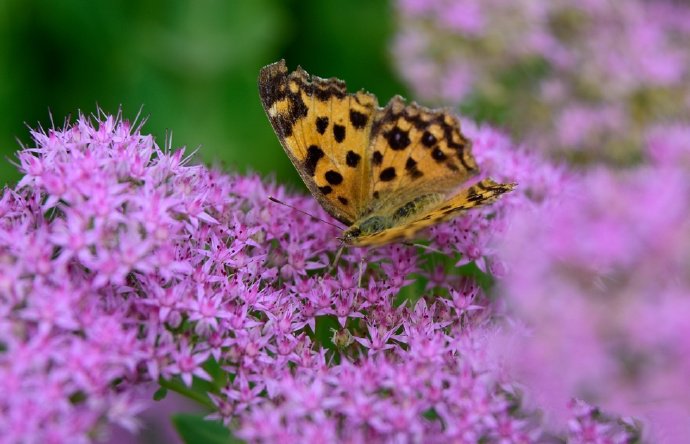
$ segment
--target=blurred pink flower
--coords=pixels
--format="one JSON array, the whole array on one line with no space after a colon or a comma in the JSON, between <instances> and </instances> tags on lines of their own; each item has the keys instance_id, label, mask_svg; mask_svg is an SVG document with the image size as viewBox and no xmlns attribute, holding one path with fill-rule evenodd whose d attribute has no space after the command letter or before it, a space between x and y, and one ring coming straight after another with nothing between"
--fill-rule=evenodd
<instances>
[{"instance_id":1,"label":"blurred pink flower","mask_svg":"<svg viewBox=\"0 0 690 444\"><path fill-rule=\"evenodd\" d=\"M574 396L609 412L633 416L645 422L649 439L655 442L690 442L690 390L686 380L690 367L690 331L687 320L690 312L690 173L683 162L668 163L667 159L689 151L687 130L678 130L650 135L652 164L627 171L592 170L573 178L557 204L514 218L500 253L511 269L501 286L513 316L524 324L523 334L511 330L500 347L509 358L514 377L527 385L549 414L562 421L569 414L565 409L567 400Z\"/></svg>"},{"instance_id":2,"label":"blurred pink flower","mask_svg":"<svg viewBox=\"0 0 690 444\"><path fill-rule=\"evenodd\" d=\"M603 0L574 1L488 0L400 0L398 4L399 29L393 45L394 61L418 98L444 105L461 105L482 115L495 115L509 125L515 134L523 135L531 148L564 155L579 161L597 159L627 164L639 159L644 130L670 118L682 118L687 112L687 99L690 95L690 25L690 6L682 2L633 0L622 2Z\"/></svg>"}]
</instances>

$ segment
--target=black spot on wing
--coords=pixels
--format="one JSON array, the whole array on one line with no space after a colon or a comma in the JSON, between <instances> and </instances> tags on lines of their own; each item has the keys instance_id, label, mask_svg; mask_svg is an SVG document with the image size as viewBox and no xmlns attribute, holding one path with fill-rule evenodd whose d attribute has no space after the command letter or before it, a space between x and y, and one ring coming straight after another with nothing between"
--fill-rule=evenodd
<instances>
[{"instance_id":1,"label":"black spot on wing","mask_svg":"<svg viewBox=\"0 0 690 444\"><path fill-rule=\"evenodd\" d=\"M327 185L326 186L322 186L318 188L321 193L325 195L327 195L332 192L333 188Z\"/></svg>"},{"instance_id":2,"label":"black spot on wing","mask_svg":"<svg viewBox=\"0 0 690 444\"><path fill-rule=\"evenodd\" d=\"M313 176L315 172L318 163L320 159L324 157L324 153L322 149L315 145L310 145L307 151L307 156L304 162L304 166L305 170L309 176Z\"/></svg>"},{"instance_id":3,"label":"black spot on wing","mask_svg":"<svg viewBox=\"0 0 690 444\"><path fill-rule=\"evenodd\" d=\"M399 127L396 126L384 134L384 136L388 142L389 146L394 150L403 150L409 146L411 142L409 138L409 132L401 130Z\"/></svg>"},{"instance_id":4,"label":"black spot on wing","mask_svg":"<svg viewBox=\"0 0 690 444\"><path fill-rule=\"evenodd\" d=\"M471 195L466 199L470 202L481 202L485 200L485 197L481 195Z\"/></svg>"},{"instance_id":5,"label":"black spot on wing","mask_svg":"<svg viewBox=\"0 0 690 444\"><path fill-rule=\"evenodd\" d=\"M361 156L353 151L351 150L347 152L346 159L346 164L351 167L354 168L358 165L361 158Z\"/></svg>"},{"instance_id":6,"label":"black spot on wing","mask_svg":"<svg viewBox=\"0 0 690 444\"><path fill-rule=\"evenodd\" d=\"M324 117L318 117L316 120L316 128L318 133L322 135L324 134L328 126L329 122L329 121L328 117L322 116Z\"/></svg>"},{"instance_id":7,"label":"black spot on wing","mask_svg":"<svg viewBox=\"0 0 690 444\"><path fill-rule=\"evenodd\" d=\"M424 174L418 169L417 164L417 162L411 157L407 159L406 163L405 168L408 174L414 179L421 177Z\"/></svg>"},{"instance_id":8,"label":"black spot on wing","mask_svg":"<svg viewBox=\"0 0 690 444\"><path fill-rule=\"evenodd\" d=\"M335 171L331 170L330 170L325 173L325 178L329 184L334 185L339 185L343 180L343 176L339 173Z\"/></svg>"},{"instance_id":9,"label":"black spot on wing","mask_svg":"<svg viewBox=\"0 0 690 444\"><path fill-rule=\"evenodd\" d=\"M340 196L339 195L338 199L340 203L346 206L347 206L349 202L347 198Z\"/></svg>"},{"instance_id":10,"label":"black spot on wing","mask_svg":"<svg viewBox=\"0 0 690 444\"><path fill-rule=\"evenodd\" d=\"M446 154L437 146L433 150L431 154L433 159L439 163L444 162L447 158Z\"/></svg>"},{"instance_id":11,"label":"black spot on wing","mask_svg":"<svg viewBox=\"0 0 690 444\"><path fill-rule=\"evenodd\" d=\"M380 151L374 151L373 155L372 156L372 164L377 166L382 164L383 157Z\"/></svg>"},{"instance_id":12,"label":"black spot on wing","mask_svg":"<svg viewBox=\"0 0 690 444\"><path fill-rule=\"evenodd\" d=\"M319 100L324 102L329 100L332 95L329 89L327 88L322 88L318 87L314 89L314 94L317 98Z\"/></svg>"},{"instance_id":13,"label":"black spot on wing","mask_svg":"<svg viewBox=\"0 0 690 444\"><path fill-rule=\"evenodd\" d=\"M308 113L309 108L306 105L303 100L300 92L294 94L291 93L287 96L289 97L290 111L290 115L293 117L294 121L306 116Z\"/></svg>"},{"instance_id":14,"label":"black spot on wing","mask_svg":"<svg viewBox=\"0 0 690 444\"><path fill-rule=\"evenodd\" d=\"M396 176L396 171L394 167L388 167L381 171L379 178L380 180L385 182L393 180Z\"/></svg>"},{"instance_id":15,"label":"black spot on wing","mask_svg":"<svg viewBox=\"0 0 690 444\"><path fill-rule=\"evenodd\" d=\"M341 143L345 138L346 134L345 127L341 125L335 124L333 126L333 134L336 141L336 142Z\"/></svg>"},{"instance_id":16,"label":"black spot on wing","mask_svg":"<svg viewBox=\"0 0 690 444\"><path fill-rule=\"evenodd\" d=\"M423 134L421 139L422 143L425 147L429 148L433 146L437 143L437 140L435 136L427 130L423 133Z\"/></svg>"},{"instance_id":17,"label":"black spot on wing","mask_svg":"<svg viewBox=\"0 0 690 444\"><path fill-rule=\"evenodd\" d=\"M349 118L350 116L350 121L354 128L361 129L365 127L369 118L366 115L355 110L350 110Z\"/></svg>"},{"instance_id":18,"label":"black spot on wing","mask_svg":"<svg viewBox=\"0 0 690 444\"><path fill-rule=\"evenodd\" d=\"M308 108L303 100L300 92L292 93L288 91L286 97L288 108L287 112L276 115L273 119L274 126L281 137L285 138L290 137L293 133L293 128L296 122L308 114Z\"/></svg>"},{"instance_id":19,"label":"black spot on wing","mask_svg":"<svg viewBox=\"0 0 690 444\"><path fill-rule=\"evenodd\" d=\"M322 79L314 76L312 77L313 87L313 93L316 98L321 101L329 101L333 96L339 99L343 99L347 94L345 82L336 78Z\"/></svg>"},{"instance_id":20,"label":"black spot on wing","mask_svg":"<svg viewBox=\"0 0 690 444\"><path fill-rule=\"evenodd\" d=\"M444 139L448 145L449 148L455 150L457 158L466 170L471 174L476 172L476 168L469 165L465 157L467 151L470 144L470 142L461 134L457 125L451 125L445 121L440 123L444 134ZM454 170L458 170L456 166Z\"/></svg>"}]
</instances>

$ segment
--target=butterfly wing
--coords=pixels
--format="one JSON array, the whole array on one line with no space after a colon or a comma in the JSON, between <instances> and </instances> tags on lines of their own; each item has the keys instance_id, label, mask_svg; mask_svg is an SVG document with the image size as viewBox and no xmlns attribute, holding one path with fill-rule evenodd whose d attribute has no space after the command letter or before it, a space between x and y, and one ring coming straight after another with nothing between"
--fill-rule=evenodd
<instances>
[{"instance_id":1,"label":"butterfly wing","mask_svg":"<svg viewBox=\"0 0 690 444\"><path fill-rule=\"evenodd\" d=\"M262 68L259 77L259 90L263 106L285 151L311 192L329 214L349 226L348 241L354 245L379 245L411 237L421 229L448 219L465 210L492 202L500 195L511 190L515 185L497 183L487 179L453 194L464 183L479 172L468 141L461 133L459 120L449 111L424 108L415 103L407 104L399 97L394 97L384 109L378 108L376 97L363 91L348 95L344 82L335 78L325 79L308 75L301 67L289 73L283 60ZM373 233L371 221L379 221L389 228ZM369 221L367 233L361 234L364 221Z\"/></svg>"},{"instance_id":2,"label":"butterfly wing","mask_svg":"<svg viewBox=\"0 0 690 444\"><path fill-rule=\"evenodd\" d=\"M350 243L356 246L375 246L413 238L417 232L423 229L455 217L466 210L491 203L497 200L501 195L514 189L517 184L500 184L490 179L485 179L472 186L464 189L430 208L424 209L421 213L410 215L409 219L398 225L373 234L359 236Z\"/></svg>"},{"instance_id":3,"label":"butterfly wing","mask_svg":"<svg viewBox=\"0 0 690 444\"><path fill-rule=\"evenodd\" d=\"M371 179L369 184L371 199L381 201L383 206L390 202L400 203L402 193L408 199L411 191L419 194L433 192L448 193L478 173L478 168L471 152L471 144L460 131L460 123L453 114L445 110L433 110L420 106L415 103L406 104L401 97L395 96L384 109L378 111L372 130L372 138L370 147L371 157Z\"/></svg>"},{"instance_id":4,"label":"butterfly wing","mask_svg":"<svg viewBox=\"0 0 690 444\"><path fill-rule=\"evenodd\" d=\"M281 60L262 69L259 76L259 92L264 109L285 151L310 191L329 214L348 225L360 217L367 206L370 193L369 184L370 171L366 152L370 141L374 115L378 109L376 97L363 91L348 95L344 81L336 79L322 79L308 74L299 67L289 74L285 62Z\"/></svg>"}]
</instances>

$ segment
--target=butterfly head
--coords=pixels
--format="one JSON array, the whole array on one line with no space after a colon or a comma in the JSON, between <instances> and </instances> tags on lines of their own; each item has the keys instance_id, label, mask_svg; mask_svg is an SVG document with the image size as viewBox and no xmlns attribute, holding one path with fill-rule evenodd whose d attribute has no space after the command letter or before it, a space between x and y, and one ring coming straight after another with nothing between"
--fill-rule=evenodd
<instances>
[{"instance_id":1,"label":"butterfly head","mask_svg":"<svg viewBox=\"0 0 690 444\"><path fill-rule=\"evenodd\" d=\"M344 230L342 234L338 239L342 241L343 243L351 245L355 243L357 238L361 235L361 230L357 226L352 226L345 230Z\"/></svg>"},{"instance_id":2,"label":"butterfly head","mask_svg":"<svg viewBox=\"0 0 690 444\"><path fill-rule=\"evenodd\" d=\"M340 239L347 244L357 244L358 239L361 237L378 233L386 229L391 227L390 221L384 217L379 215L367 217L360 221L355 222L347 229L343 233Z\"/></svg>"}]
</instances>

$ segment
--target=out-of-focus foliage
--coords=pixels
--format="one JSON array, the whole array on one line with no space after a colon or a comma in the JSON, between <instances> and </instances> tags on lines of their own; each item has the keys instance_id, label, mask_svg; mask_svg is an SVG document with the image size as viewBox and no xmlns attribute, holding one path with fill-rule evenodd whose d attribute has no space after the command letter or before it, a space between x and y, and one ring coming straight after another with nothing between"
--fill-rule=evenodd
<instances>
[{"instance_id":1,"label":"out-of-focus foliage","mask_svg":"<svg viewBox=\"0 0 690 444\"><path fill-rule=\"evenodd\" d=\"M238 1L127 0L118 2L71 0L48 2L36 0L3 0L0 4L0 148L3 158L12 159L19 146L16 140L29 141L26 125L51 127L50 114L60 127L64 119L80 110L90 114L99 106L108 112L115 112L122 104L124 117L131 118L141 109L141 116L153 116L145 128L162 141L172 128L174 146L202 147L200 154L206 162L222 162L225 168L275 173L281 181L299 181L278 143L261 108L257 93L256 78L260 67L284 57L291 69L300 64L311 73L324 77L336 76L348 81L352 90L365 88L378 95L382 103L395 93L405 93L391 74L387 52L392 16L388 2L351 1L346 4L317 1L244 0ZM17 180L16 170L3 160L0 165L2 183L11 183Z\"/></svg>"}]
</instances>

